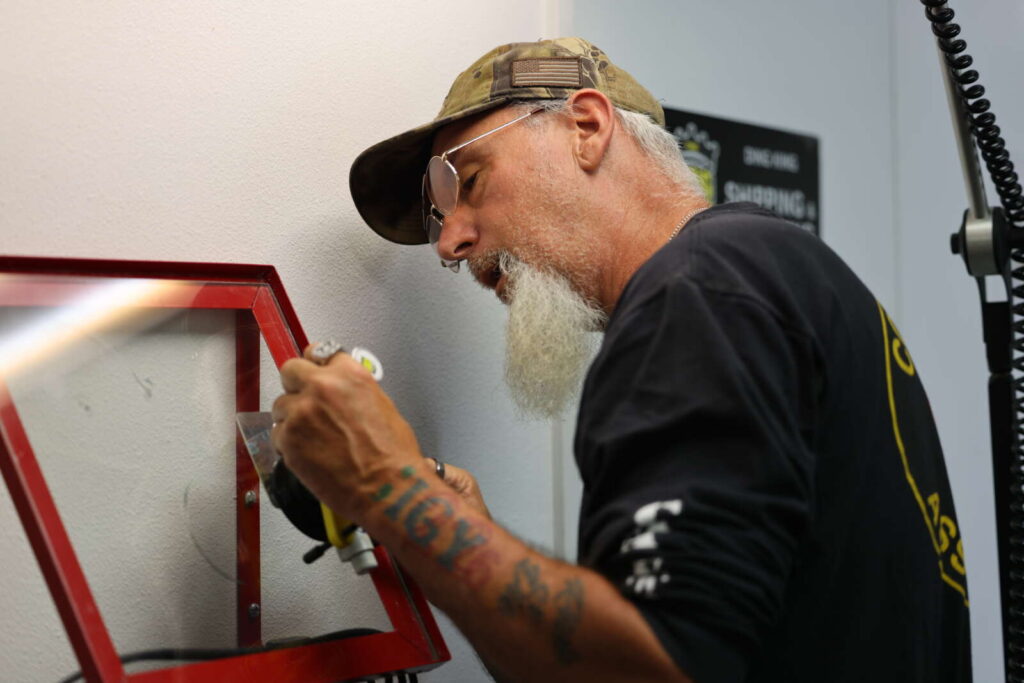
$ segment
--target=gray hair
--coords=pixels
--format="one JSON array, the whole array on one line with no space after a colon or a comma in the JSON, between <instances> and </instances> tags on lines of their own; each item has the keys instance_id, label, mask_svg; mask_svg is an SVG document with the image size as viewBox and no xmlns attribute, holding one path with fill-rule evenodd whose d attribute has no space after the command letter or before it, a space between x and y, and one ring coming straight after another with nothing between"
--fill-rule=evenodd
<instances>
[{"instance_id":1,"label":"gray hair","mask_svg":"<svg viewBox=\"0 0 1024 683\"><path fill-rule=\"evenodd\" d=\"M682 156L677 139L665 128L659 125L647 115L627 110L616 106L615 111L619 122L640 148L655 164L665 177L680 187L683 193L695 193L697 197L704 198L704 191L699 181L685 162ZM520 100L510 105L517 110L527 111L537 109L558 113L566 113L568 109L567 99L548 99L544 100ZM543 125L543 120L531 117L524 122L529 125Z\"/></svg>"}]
</instances>

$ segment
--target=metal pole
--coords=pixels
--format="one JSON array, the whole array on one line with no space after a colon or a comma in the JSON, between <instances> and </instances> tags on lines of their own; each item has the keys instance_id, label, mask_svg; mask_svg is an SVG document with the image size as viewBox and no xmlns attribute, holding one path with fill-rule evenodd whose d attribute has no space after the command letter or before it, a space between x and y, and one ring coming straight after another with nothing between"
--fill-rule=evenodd
<instances>
[{"instance_id":1,"label":"metal pole","mask_svg":"<svg viewBox=\"0 0 1024 683\"><path fill-rule=\"evenodd\" d=\"M961 97L959 84L955 81L953 71L947 64L944 51L938 48L942 74L954 127L955 137L962 168L969 208L969 217L978 220L987 220L992 216L987 200L982 174L970 123L970 116Z\"/></svg>"}]
</instances>

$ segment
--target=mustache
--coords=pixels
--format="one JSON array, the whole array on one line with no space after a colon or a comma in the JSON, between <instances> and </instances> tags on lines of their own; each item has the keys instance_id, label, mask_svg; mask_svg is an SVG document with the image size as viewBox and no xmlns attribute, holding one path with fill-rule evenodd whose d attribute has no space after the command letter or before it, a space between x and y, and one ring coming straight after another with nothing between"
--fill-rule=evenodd
<instances>
[{"instance_id":1,"label":"mustache","mask_svg":"<svg viewBox=\"0 0 1024 683\"><path fill-rule=\"evenodd\" d=\"M503 274L513 278L524 264L510 250L499 249L477 256L467 258L467 265L474 278L483 286L489 288L494 288Z\"/></svg>"},{"instance_id":2,"label":"mustache","mask_svg":"<svg viewBox=\"0 0 1024 683\"><path fill-rule=\"evenodd\" d=\"M499 268L504 255L508 253L503 250L497 250L484 254L467 258L467 264L471 272L478 280Z\"/></svg>"}]
</instances>

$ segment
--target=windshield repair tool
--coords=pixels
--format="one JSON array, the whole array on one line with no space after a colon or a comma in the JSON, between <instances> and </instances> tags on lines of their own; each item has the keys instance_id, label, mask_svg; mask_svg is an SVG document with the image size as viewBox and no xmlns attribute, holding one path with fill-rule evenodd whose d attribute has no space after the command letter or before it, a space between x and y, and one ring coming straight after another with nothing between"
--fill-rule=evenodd
<instances>
[{"instance_id":1,"label":"windshield repair tool","mask_svg":"<svg viewBox=\"0 0 1024 683\"><path fill-rule=\"evenodd\" d=\"M336 547L342 560L351 562L357 574L364 574L377 566L372 541L366 533L340 516L318 501L315 497L287 467L278 453L273 448L270 437L274 422L269 412L245 412L237 414L236 419L252 461L272 505L280 509L291 523L302 532L321 543L302 556L306 563L311 563L320 557L331 546Z\"/></svg>"},{"instance_id":2,"label":"windshield repair tool","mask_svg":"<svg viewBox=\"0 0 1024 683\"><path fill-rule=\"evenodd\" d=\"M372 541L365 531L336 514L328 507L319 502L287 467L271 443L271 433L274 423L270 412L241 412L236 415L236 421L252 461L272 505L280 509L292 524L309 537L322 542L303 555L305 563L311 563L320 557L331 546L335 546L342 561L351 562L357 574L364 574L377 567ZM379 381L383 375L382 363L367 349L353 348L351 355ZM337 353L346 352L337 342L329 341L315 345L312 354L317 364L324 365Z\"/></svg>"}]
</instances>

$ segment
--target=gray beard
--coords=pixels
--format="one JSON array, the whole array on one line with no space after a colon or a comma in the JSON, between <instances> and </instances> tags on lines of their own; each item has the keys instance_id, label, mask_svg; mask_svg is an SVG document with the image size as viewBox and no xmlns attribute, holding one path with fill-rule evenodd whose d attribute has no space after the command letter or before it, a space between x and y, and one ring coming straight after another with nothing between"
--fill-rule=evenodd
<instances>
[{"instance_id":1,"label":"gray beard","mask_svg":"<svg viewBox=\"0 0 1024 683\"><path fill-rule=\"evenodd\" d=\"M513 399L520 410L527 417L552 418L559 416L580 390L583 374L589 363L596 345L592 333L603 328L606 316L600 308L576 292L566 277L547 269L541 269L525 264L506 252L501 254L500 265L507 277L505 295L510 304L506 333L505 379Z\"/></svg>"}]
</instances>

